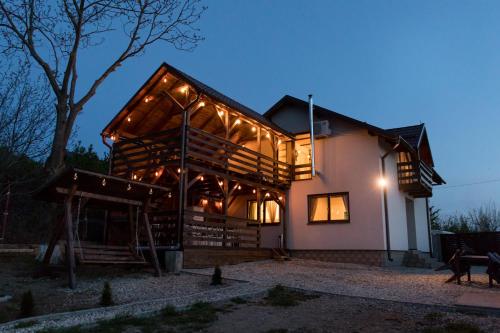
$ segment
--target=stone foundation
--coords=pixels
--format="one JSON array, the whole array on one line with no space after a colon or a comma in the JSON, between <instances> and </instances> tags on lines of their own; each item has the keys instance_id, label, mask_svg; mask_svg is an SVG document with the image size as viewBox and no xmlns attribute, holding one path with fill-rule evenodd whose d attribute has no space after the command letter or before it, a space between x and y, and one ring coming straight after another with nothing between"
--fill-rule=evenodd
<instances>
[{"instance_id":1,"label":"stone foundation","mask_svg":"<svg viewBox=\"0 0 500 333\"><path fill-rule=\"evenodd\" d=\"M367 265L378 266L387 266L387 252L378 250L290 250L291 256L296 258L307 259L331 262L350 263Z\"/></svg>"}]
</instances>

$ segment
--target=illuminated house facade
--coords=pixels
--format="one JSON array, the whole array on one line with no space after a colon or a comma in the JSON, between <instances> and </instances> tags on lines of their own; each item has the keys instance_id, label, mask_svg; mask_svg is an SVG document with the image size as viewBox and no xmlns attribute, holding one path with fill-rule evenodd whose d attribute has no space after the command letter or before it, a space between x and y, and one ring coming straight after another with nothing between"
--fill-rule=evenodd
<instances>
[{"instance_id":1,"label":"illuminated house facade","mask_svg":"<svg viewBox=\"0 0 500 333\"><path fill-rule=\"evenodd\" d=\"M383 265L401 258L401 254L410 249L429 253L429 234L428 199L432 194L432 187L444 182L436 172L425 127L421 125L392 129L382 129L314 105L314 154L311 148L308 102L287 95L262 115L244 106L169 65L163 64L105 128L101 134L111 153L110 175L172 189L151 203L151 227L157 251L182 251L185 267L198 267L271 257L277 253L314 259ZM109 244L126 245L127 239L111 239L104 240ZM312 175L313 156L316 173Z\"/></svg>"}]
</instances>

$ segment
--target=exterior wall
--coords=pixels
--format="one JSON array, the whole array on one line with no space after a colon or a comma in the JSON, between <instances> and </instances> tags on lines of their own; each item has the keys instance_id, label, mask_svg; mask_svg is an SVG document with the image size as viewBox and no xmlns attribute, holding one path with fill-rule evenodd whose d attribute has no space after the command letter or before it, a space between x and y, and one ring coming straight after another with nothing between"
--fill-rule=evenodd
<instances>
[{"instance_id":1,"label":"exterior wall","mask_svg":"<svg viewBox=\"0 0 500 333\"><path fill-rule=\"evenodd\" d=\"M310 180L294 181L288 194L288 204L287 245L290 250L385 250L384 228L382 216L381 193L376 182L380 175L378 138L370 135L365 130L340 121L333 121L333 136L323 139L316 140L315 152L317 176ZM349 192L350 223L328 224L308 224L308 214L307 195L312 194L331 193L336 192Z\"/></svg>"},{"instance_id":2,"label":"exterior wall","mask_svg":"<svg viewBox=\"0 0 500 333\"><path fill-rule=\"evenodd\" d=\"M392 153L386 157L385 162L387 186L387 200L389 220L390 246L391 250L400 251L404 251L408 250L408 233L407 226L406 205L405 201L406 197L405 193L399 190L399 187L397 175L397 154ZM381 146L380 154L382 155L386 153L385 149Z\"/></svg>"},{"instance_id":3,"label":"exterior wall","mask_svg":"<svg viewBox=\"0 0 500 333\"><path fill-rule=\"evenodd\" d=\"M425 198L414 199L415 213L415 217L417 240L417 249L424 252L429 252L429 238L428 231L427 214L426 203Z\"/></svg>"}]
</instances>

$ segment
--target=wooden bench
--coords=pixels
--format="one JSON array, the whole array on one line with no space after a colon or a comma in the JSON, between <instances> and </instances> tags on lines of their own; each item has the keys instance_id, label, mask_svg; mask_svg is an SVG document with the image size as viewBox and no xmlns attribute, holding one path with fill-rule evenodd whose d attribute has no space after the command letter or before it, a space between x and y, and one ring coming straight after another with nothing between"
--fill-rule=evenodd
<instances>
[{"instance_id":1,"label":"wooden bench","mask_svg":"<svg viewBox=\"0 0 500 333\"><path fill-rule=\"evenodd\" d=\"M493 284L494 275L490 268L491 264L491 260L488 256L476 255L462 255L459 249L452 258L450 262L454 269L452 269L455 274L454 277L456 278L457 284L461 285L461 277L463 273L467 273L467 279L469 283L471 280L471 274L470 270L471 266L487 266L488 270L487 272L489 279L489 287L492 288Z\"/></svg>"}]
</instances>

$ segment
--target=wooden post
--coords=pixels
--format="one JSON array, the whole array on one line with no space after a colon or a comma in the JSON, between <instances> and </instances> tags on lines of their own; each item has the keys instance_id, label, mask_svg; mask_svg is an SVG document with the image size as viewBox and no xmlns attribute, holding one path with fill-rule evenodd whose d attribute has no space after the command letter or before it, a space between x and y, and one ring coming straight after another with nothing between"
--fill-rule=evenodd
<instances>
[{"instance_id":1,"label":"wooden post","mask_svg":"<svg viewBox=\"0 0 500 333\"><path fill-rule=\"evenodd\" d=\"M153 238L150 224L148 214L149 200L144 204L143 217L147 233L148 240L149 244L149 247L151 254L152 263L156 273L156 276L161 277L161 271L158 258L157 256L156 249Z\"/></svg>"},{"instance_id":2,"label":"wooden post","mask_svg":"<svg viewBox=\"0 0 500 333\"><path fill-rule=\"evenodd\" d=\"M188 111L184 110L183 113L183 118L181 132L181 147L180 166L179 189L179 196L178 219L178 246L179 250L183 251L183 235L184 215L184 211L186 206L187 196L187 191L188 171L185 165L185 161L187 146L187 140L189 121L189 115Z\"/></svg>"},{"instance_id":3,"label":"wooden post","mask_svg":"<svg viewBox=\"0 0 500 333\"><path fill-rule=\"evenodd\" d=\"M5 237L7 223L9 212L9 206L11 191L11 186L9 181L8 180L7 187L6 197L3 215L2 229L2 233L0 237L0 240L3 240Z\"/></svg>"},{"instance_id":4,"label":"wooden post","mask_svg":"<svg viewBox=\"0 0 500 333\"><path fill-rule=\"evenodd\" d=\"M66 253L67 257L68 271L69 286L72 290L76 288L76 277L75 273L76 267L74 251L74 239L72 217L72 200L77 186L73 185L65 201L65 212L66 228L67 246Z\"/></svg>"},{"instance_id":5,"label":"wooden post","mask_svg":"<svg viewBox=\"0 0 500 333\"><path fill-rule=\"evenodd\" d=\"M257 210L257 214L258 232L258 240L257 247L260 248L261 238L261 208L260 210L261 202L261 193L260 189L256 189L256 194Z\"/></svg>"},{"instance_id":6,"label":"wooden post","mask_svg":"<svg viewBox=\"0 0 500 333\"><path fill-rule=\"evenodd\" d=\"M228 210L229 190L229 182L225 177L223 180L223 190L224 194L223 209L223 214L225 218L224 220L223 235L223 247L227 246L226 245L227 235L227 222Z\"/></svg>"},{"instance_id":7,"label":"wooden post","mask_svg":"<svg viewBox=\"0 0 500 333\"><path fill-rule=\"evenodd\" d=\"M282 239L283 249L286 250L287 248L287 219L286 215L288 210L288 200L286 191L283 195L284 204L282 206L282 229L283 235Z\"/></svg>"}]
</instances>

